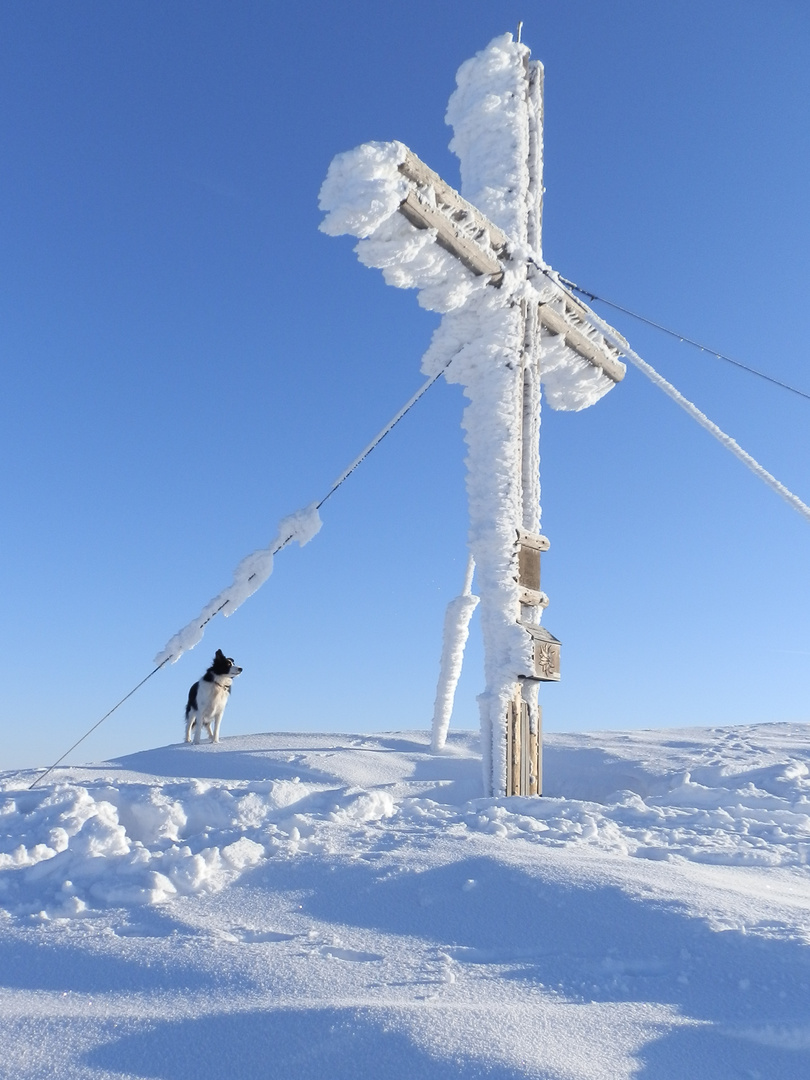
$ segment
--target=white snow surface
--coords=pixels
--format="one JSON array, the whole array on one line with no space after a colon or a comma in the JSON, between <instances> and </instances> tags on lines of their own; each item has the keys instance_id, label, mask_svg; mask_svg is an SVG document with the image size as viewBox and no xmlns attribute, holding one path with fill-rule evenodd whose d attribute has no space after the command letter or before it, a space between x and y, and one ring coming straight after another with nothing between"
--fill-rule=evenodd
<instances>
[{"instance_id":1,"label":"white snow surface","mask_svg":"<svg viewBox=\"0 0 810 1080\"><path fill-rule=\"evenodd\" d=\"M0 774L0 1076L9 1080L146 1077L185 1080L223 1078L467 1078L591 1080L796 1080L810 1074L810 731L805 724L546 736L545 798L482 799L478 735L451 731L444 754L432 755L427 732L356 735L277 734L226 738L218 745L172 745L93 766L60 769L56 781L28 791L33 773Z\"/></svg>"}]
</instances>

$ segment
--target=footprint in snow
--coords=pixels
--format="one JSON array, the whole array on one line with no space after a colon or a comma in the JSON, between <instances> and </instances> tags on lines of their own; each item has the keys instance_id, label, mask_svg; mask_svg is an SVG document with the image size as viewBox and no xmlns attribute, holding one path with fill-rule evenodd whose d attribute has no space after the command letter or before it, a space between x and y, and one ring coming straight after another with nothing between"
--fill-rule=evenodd
<instances>
[{"instance_id":1,"label":"footprint in snow","mask_svg":"<svg viewBox=\"0 0 810 1080\"><path fill-rule=\"evenodd\" d=\"M279 942L292 940L301 935L270 931L256 930L243 927L234 927L230 931L218 930L211 931L214 937L233 943L240 942L248 943L271 942Z\"/></svg>"},{"instance_id":2,"label":"footprint in snow","mask_svg":"<svg viewBox=\"0 0 810 1080\"><path fill-rule=\"evenodd\" d=\"M380 961L384 959L382 955L370 952L357 951L339 947L331 946L324 946L319 950L323 956L329 957L346 961L357 962L365 962Z\"/></svg>"},{"instance_id":3,"label":"footprint in snow","mask_svg":"<svg viewBox=\"0 0 810 1080\"><path fill-rule=\"evenodd\" d=\"M270 931L251 930L245 929L238 932L242 941L251 943L256 942L279 942L293 940L301 935Z\"/></svg>"}]
</instances>

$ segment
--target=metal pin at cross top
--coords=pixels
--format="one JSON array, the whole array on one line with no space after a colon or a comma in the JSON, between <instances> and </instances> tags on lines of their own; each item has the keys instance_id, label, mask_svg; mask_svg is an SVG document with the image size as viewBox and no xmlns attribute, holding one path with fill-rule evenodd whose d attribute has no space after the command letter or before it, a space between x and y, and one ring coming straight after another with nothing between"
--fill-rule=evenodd
<instances>
[{"instance_id":1,"label":"metal pin at cross top","mask_svg":"<svg viewBox=\"0 0 810 1080\"><path fill-rule=\"evenodd\" d=\"M540 533L539 439L541 384L552 408L578 410L593 404L625 376L619 347L624 341L569 292L542 258L543 160L543 66L530 60L530 50L506 33L460 67L446 117L455 131L450 146L460 159L463 197L401 143L369 143L334 158L321 191L325 233L359 236L356 251L364 264L381 268L388 284L419 289L419 304L444 315L421 365L428 376L444 369L447 381L461 383L469 402L462 417L468 449L469 547L475 562L485 660L486 689L479 698L485 787L493 795L542 794L542 730L538 683L559 680L559 642L539 623L548 599L541 590L540 555L550 544Z\"/></svg>"}]
</instances>

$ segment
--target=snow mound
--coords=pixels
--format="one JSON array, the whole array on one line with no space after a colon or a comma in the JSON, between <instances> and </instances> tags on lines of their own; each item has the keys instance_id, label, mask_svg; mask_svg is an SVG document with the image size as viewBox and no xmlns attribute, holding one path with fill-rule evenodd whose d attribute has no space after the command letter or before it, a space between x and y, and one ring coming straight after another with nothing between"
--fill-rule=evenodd
<instances>
[{"instance_id":1,"label":"snow mound","mask_svg":"<svg viewBox=\"0 0 810 1080\"><path fill-rule=\"evenodd\" d=\"M77 917L92 909L161 904L178 896L216 893L277 859L329 852L342 846L348 829L365 845L372 834L428 829L458 835L478 833L550 847L590 846L605 852L657 861L680 859L728 866L805 867L810 849L810 741L804 728L764 727L658 736L604 734L547 736L545 798L480 798L478 739L470 733L451 733L446 753L431 755L426 733L369 736L275 735L227 738L221 744L196 747L183 744L137 754L91 769L68 769L55 784L22 790L20 774L6 775L0 784L0 905L11 917L43 912L50 918Z\"/></svg>"},{"instance_id":2,"label":"snow mound","mask_svg":"<svg viewBox=\"0 0 810 1080\"><path fill-rule=\"evenodd\" d=\"M810 1074L807 991L810 984L809 737L805 724L742 728L547 736L545 798L482 799L479 742L471 733L451 732L443 754L430 754L428 732L357 735L276 734L226 739L218 745L162 747L95 766L60 770L57 781L29 791L32 774L0 774L0 1053L8 1079L134 1077L193 1080L264 1076L343 1080L384 1075L399 1080L517 1080L737 1080L742 1077L794 1080Z\"/></svg>"}]
</instances>

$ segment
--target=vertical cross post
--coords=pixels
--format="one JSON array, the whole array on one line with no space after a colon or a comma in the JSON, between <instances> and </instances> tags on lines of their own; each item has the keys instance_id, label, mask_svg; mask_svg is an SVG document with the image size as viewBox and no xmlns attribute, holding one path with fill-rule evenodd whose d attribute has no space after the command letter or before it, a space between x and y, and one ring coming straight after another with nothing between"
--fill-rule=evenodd
<instances>
[{"instance_id":1,"label":"vertical cross post","mask_svg":"<svg viewBox=\"0 0 810 1080\"><path fill-rule=\"evenodd\" d=\"M503 591L483 589L481 607L485 654L496 658L498 669L488 673L487 692L479 698L483 731L491 732L491 794L542 795L542 715L538 692L542 674L536 663L537 650L547 643L538 640L541 614L548 601L540 586L540 553L548 548L548 541L540 535L540 461L539 448L541 393L542 332L537 305L526 296L522 285L530 281L534 269L528 260L523 260L511 301L517 329L514 360L505 359L504 369L511 372L513 385L502 388L518 415L512 419L495 404L495 412L504 416L502 439L518 445L504 450L518 472L503 501L513 518L510 565L491 568L518 586L507 611L489 612L486 605L504 603ZM519 90L525 99L525 137L515 145L515 155L524 155L525 161L515 161L514 172L527 178L512 224L511 235L528 246L539 263L542 255L543 154L543 68L540 62L530 62L527 49L523 57L523 80ZM524 648L513 650L514 668L508 676L498 650L502 638L498 627L488 633L498 615L511 618L524 638ZM471 540L480 576L482 559L492 561L492 546L476 536L477 529L474 521ZM478 529L486 529L484 522L477 522Z\"/></svg>"}]
</instances>

